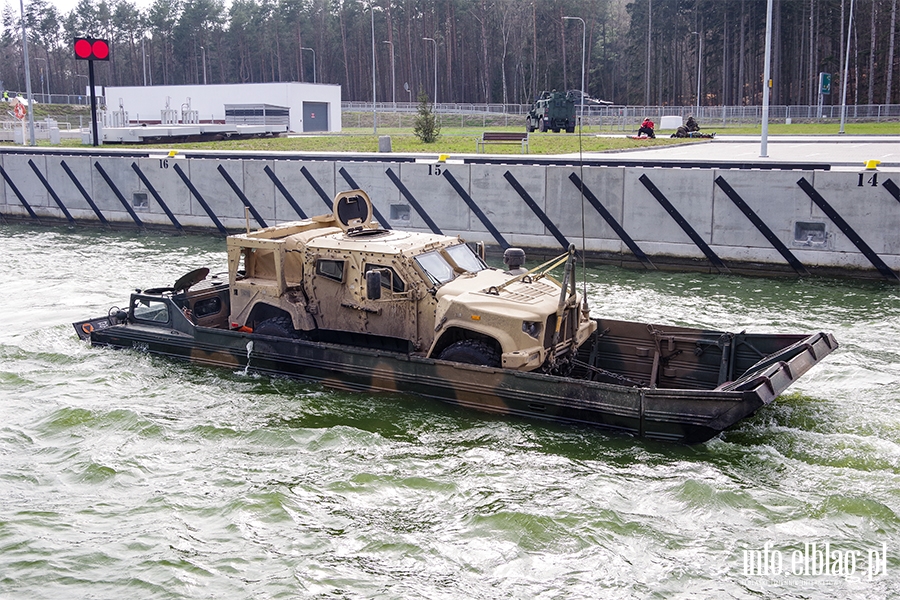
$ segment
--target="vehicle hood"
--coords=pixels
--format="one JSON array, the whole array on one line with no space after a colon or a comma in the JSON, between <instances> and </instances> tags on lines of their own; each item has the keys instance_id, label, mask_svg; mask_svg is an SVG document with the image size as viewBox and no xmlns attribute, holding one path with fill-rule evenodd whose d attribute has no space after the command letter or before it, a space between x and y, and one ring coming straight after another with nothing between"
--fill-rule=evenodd
<instances>
[{"instance_id":1,"label":"vehicle hood","mask_svg":"<svg viewBox=\"0 0 900 600\"><path fill-rule=\"evenodd\" d=\"M556 310L559 299L559 286L547 277L528 283L519 280L494 293L490 288L497 288L515 277L499 270L492 269L460 276L439 288L436 294L439 306L446 307L453 304L463 304L470 310L489 312L500 312L510 316L520 316L524 318L533 318L536 314L545 315Z\"/></svg>"}]
</instances>

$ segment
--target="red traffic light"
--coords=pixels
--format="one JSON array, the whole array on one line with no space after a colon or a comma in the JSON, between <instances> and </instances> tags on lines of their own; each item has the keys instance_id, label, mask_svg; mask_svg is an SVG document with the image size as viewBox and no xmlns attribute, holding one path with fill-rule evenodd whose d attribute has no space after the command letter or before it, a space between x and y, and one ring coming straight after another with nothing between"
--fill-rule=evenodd
<instances>
[{"instance_id":1,"label":"red traffic light","mask_svg":"<svg viewBox=\"0 0 900 600\"><path fill-rule=\"evenodd\" d=\"M90 38L75 38L74 43L75 58L81 60L96 60L109 61L109 45L107 40Z\"/></svg>"}]
</instances>

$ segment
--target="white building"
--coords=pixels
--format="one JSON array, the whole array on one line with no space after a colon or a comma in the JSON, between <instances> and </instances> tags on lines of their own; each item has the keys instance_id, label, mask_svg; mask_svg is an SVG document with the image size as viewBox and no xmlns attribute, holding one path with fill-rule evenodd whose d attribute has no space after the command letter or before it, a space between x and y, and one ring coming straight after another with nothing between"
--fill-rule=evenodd
<instances>
[{"instance_id":1,"label":"white building","mask_svg":"<svg viewBox=\"0 0 900 600\"><path fill-rule=\"evenodd\" d=\"M225 104L266 104L290 108L290 131L295 132L328 131L337 132L341 130L341 85L288 82L276 83L219 84L207 85L159 85L149 86L105 87L105 94L107 111L126 111L129 123L156 123L170 121L174 117L178 123L185 121L185 115L193 110L200 123L225 123ZM165 113L166 109L173 112Z\"/></svg>"}]
</instances>

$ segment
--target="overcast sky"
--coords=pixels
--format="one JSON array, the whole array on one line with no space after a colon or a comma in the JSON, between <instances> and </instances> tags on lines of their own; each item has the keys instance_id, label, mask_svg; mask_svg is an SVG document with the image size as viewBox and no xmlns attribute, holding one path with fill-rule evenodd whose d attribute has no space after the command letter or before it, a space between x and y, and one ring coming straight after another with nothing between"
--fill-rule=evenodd
<instances>
[{"instance_id":1,"label":"overcast sky","mask_svg":"<svg viewBox=\"0 0 900 600\"><path fill-rule=\"evenodd\" d=\"M60 14L66 14L72 11L77 5L79 0L48 0L49 3L56 6ZM153 0L128 0L142 10L143 10L149 7L153 2ZM18 14L20 5L18 0L10 0L10 4Z\"/></svg>"}]
</instances>

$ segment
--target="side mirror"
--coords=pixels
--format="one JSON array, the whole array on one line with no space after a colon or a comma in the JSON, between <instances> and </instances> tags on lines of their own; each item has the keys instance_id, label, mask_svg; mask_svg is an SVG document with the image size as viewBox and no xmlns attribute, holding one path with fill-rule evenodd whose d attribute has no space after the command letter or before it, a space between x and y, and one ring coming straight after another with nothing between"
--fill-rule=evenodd
<instances>
[{"instance_id":1,"label":"side mirror","mask_svg":"<svg viewBox=\"0 0 900 600\"><path fill-rule=\"evenodd\" d=\"M382 274L380 270L371 270L366 272L366 291L368 300L378 300L381 298L382 282Z\"/></svg>"}]
</instances>

